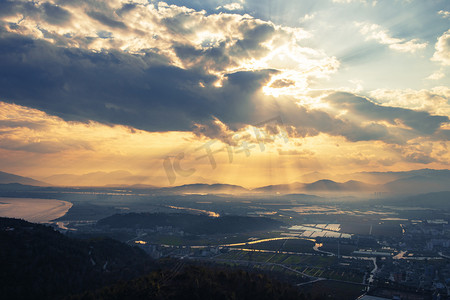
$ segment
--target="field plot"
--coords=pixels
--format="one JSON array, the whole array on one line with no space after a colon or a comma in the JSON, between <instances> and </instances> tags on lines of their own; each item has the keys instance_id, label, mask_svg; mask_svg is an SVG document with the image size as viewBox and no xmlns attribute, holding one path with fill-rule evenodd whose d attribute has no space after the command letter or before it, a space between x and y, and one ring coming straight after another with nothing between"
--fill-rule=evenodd
<instances>
[{"instance_id":1,"label":"field plot","mask_svg":"<svg viewBox=\"0 0 450 300\"><path fill-rule=\"evenodd\" d=\"M267 241L249 245L239 245L230 248L240 248L238 249L246 248L250 250L254 250L259 251L257 250L278 251L286 252L309 253L314 253L313 247L315 243L309 240L297 239L288 239L284 240L280 239L280 240Z\"/></svg>"},{"instance_id":2,"label":"field plot","mask_svg":"<svg viewBox=\"0 0 450 300\"><path fill-rule=\"evenodd\" d=\"M356 284L347 283L347 284L340 282L336 282L329 280L325 280L323 281L319 281L312 284L307 284L300 287L302 292L310 297L310 299L355 299L361 295L364 287L362 285Z\"/></svg>"},{"instance_id":3,"label":"field plot","mask_svg":"<svg viewBox=\"0 0 450 300\"><path fill-rule=\"evenodd\" d=\"M269 253L253 251L243 251L235 250L215 257L216 259L229 260L229 264L248 264L257 263L262 264L272 269L278 267L281 271L283 268L280 264L309 276L337 280L359 283L363 281L365 270L370 269L371 265L371 261L353 260L345 260L346 265L345 267L340 264L341 260L336 257L323 256L317 255L298 255L275 253Z\"/></svg>"},{"instance_id":4,"label":"field plot","mask_svg":"<svg viewBox=\"0 0 450 300\"><path fill-rule=\"evenodd\" d=\"M335 241L331 241L327 240L329 241L324 241L322 247L319 248L320 250L333 253L336 254L338 253L338 247L340 255L348 255L348 256L352 255L353 251L359 250L358 249L358 247L354 245L342 244L342 243L338 245L337 240Z\"/></svg>"},{"instance_id":5,"label":"field plot","mask_svg":"<svg viewBox=\"0 0 450 300\"><path fill-rule=\"evenodd\" d=\"M337 231L335 232L340 231L340 224L329 224L325 227L326 230Z\"/></svg>"},{"instance_id":6,"label":"field plot","mask_svg":"<svg viewBox=\"0 0 450 300\"><path fill-rule=\"evenodd\" d=\"M379 224L377 224L373 226L372 231L372 235L379 236L395 236L397 237L402 235L402 230L399 223L404 221L386 221Z\"/></svg>"},{"instance_id":7,"label":"field plot","mask_svg":"<svg viewBox=\"0 0 450 300\"><path fill-rule=\"evenodd\" d=\"M314 239L321 237L336 238L340 238L349 239L352 235L348 233L341 233L341 224L305 224L301 225L296 225L292 226L288 229L291 235L297 234L301 237Z\"/></svg>"},{"instance_id":8,"label":"field plot","mask_svg":"<svg viewBox=\"0 0 450 300\"><path fill-rule=\"evenodd\" d=\"M246 248L258 250L263 250L276 251L280 250L282 246L286 241L287 240L271 240L273 241L268 241L259 243L246 245L242 246L236 246L236 248Z\"/></svg>"},{"instance_id":9,"label":"field plot","mask_svg":"<svg viewBox=\"0 0 450 300\"><path fill-rule=\"evenodd\" d=\"M399 224L405 221L393 220L387 220L380 222L348 222L341 224L342 231L353 234L367 235L380 236L402 236L402 231Z\"/></svg>"},{"instance_id":10,"label":"field plot","mask_svg":"<svg viewBox=\"0 0 450 300\"><path fill-rule=\"evenodd\" d=\"M299 239L300 240L287 240L285 244L282 249L282 251L292 252L307 253L312 253L314 252L313 248L315 243L311 241Z\"/></svg>"},{"instance_id":11,"label":"field plot","mask_svg":"<svg viewBox=\"0 0 450 300\"><path fill-rule=\"evenodd\" d=\"M344 232L354 234L369 235L371 226L372 225L366 222L347 222L342 224L341 225L341 230Z\"/></svg>"}]
</instances>

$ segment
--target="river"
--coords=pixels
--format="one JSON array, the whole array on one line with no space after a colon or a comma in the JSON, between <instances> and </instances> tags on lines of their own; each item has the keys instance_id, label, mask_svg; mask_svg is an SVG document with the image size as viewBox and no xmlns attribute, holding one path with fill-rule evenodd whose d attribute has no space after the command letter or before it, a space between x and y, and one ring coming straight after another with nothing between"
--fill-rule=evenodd
<instances>
[{"instance_id":1,"label":"river","mask_svg":"<svg viewBox=\"0 0 450 300\"><path fill-rule=\"evenodd\" d=\"M51 199L18 198L8 198L0 197L0 217L19 218L30 222L41 223L49 223L53 220L64 216L72 206L72 203L66 201Z\"/></svg>"}]
</instances>

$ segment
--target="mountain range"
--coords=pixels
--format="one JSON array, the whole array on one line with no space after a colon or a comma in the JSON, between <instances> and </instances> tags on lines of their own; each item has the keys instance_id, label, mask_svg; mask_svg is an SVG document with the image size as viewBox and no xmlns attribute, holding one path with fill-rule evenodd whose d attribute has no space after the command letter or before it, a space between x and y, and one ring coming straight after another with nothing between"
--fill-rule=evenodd
<instances>
[{"instance_id":1,"label":"mountain range","mask_svg":"<svg viewBox=\"0 0 450 300\"><path fill-rule=\"evenodd\" d=\"M20 183L21 184L25 185L40 186L49 186L50 184L30 178L16 175L0 171L0 184Z\"/></svg>"},{"instance_id":2,"label":"mountain range","mask_svg":"<svg viewBox=\"0 0 450 300\"><path fill-rule=\"evenodd\" d=\"M63 174L46 177L45 182L0 171L0 184L18 183L23 185L48 186L52 184L56 186L90 186L123 187L136 190L144 189L159 193L186 194L242 194L255 193L278 194L288 194L308 192L318 193L323 192L365 192L369 193L380 192L395 194L410 194L450 191L450 170L422 169L402 172L367 172L345 175L352 179L342 182L326 179L320 179L309 183L297 182L286 184L271 185L250 189L237 185L215 183L215 184L198 183L169 187L161 187L139 184L144 180L143 176L136 176L127 171L103 172L98 172L81 175ZM130 186L124 183L135 180L136 184ZM325 174L316 173L309 177L319 177ZM366 180L356 180L360 178Z\"/></svg>"},{"instance_id":3,"label":"mountain range","mask_svg":"<svg viewBox=\"0 0 450 300\"><path fill-rule=\"evenodd\" d=\"M175 193L185 193L206 194L236 194L247 193L251 191L241 186L236 185L224 184L208 184L198 183L196 184L190 184L172 187L168 187L159 189L161 191L165 191Z\"/></svg>"},{"instance_id":4,"label":"mountain range","mask_svg":"<svg viewBox=\"0 0 450 300\"><path fill-rule=\"evenodd\" d=\"M147 180L147 176L142 176L134 175L128 171L118 170L119 171L107 172L93 172L81 175L67 174L58 174L43 178L44 181L59 186L100 186L113 185L117 186L124 185L128 185L131 181L135 184L141 184Z\"/></svg>"}]
</instances>

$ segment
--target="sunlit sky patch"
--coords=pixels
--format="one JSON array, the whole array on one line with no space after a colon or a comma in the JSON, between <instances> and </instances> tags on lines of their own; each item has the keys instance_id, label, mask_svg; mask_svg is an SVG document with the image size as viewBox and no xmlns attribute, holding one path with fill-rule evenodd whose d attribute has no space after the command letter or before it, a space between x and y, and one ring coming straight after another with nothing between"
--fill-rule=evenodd
<instances>
[{"instance_id":1,"label":"sunlit sky patch","mask_svg":"<svg viewBox=\"0 0 450 300\"><path fill-rule=\"evenodd\" d=\"M302 174L318 171L334 175L352 171L392 171L425 168L449 168L450 67L450 6L448 1L386 0L252 1L88 1L10 1L0 0L0 170L63 184L69 184L59 174L113 173L92 184L127 184L140 183L163 185L202 182L218 182L239 184L251 187L275 183L286 183L300 180ZM167 162L173 163L182 156L182 170L175 180L168 178ZM214 153L214 165L204 147L206 143Z\"/></svg>"}]
</instances>

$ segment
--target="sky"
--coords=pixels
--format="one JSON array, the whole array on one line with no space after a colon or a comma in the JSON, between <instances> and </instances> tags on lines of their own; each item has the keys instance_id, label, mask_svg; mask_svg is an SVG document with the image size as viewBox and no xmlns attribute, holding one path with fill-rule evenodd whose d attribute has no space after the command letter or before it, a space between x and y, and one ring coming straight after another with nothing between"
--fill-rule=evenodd
<instances>
[{"instance_id":1,"label":"sky","mask_svg":"<svg viewBox=\"0 0 450 300\"><path fill-rule=\"evenodd\" d=\"M58 174L80 175L97 172L91 177L93 184L137 183L167 186L191 183L227 183L251 187L300 181L303 175L316 172L330 175L377 171L402 171L425 168L448 169L450 161L449 147L450 127L450 0L391 0L217 1L130 1L112 0L0 1L0 170L62 184L71 184Z\"/></svg>"}]
</instances>

